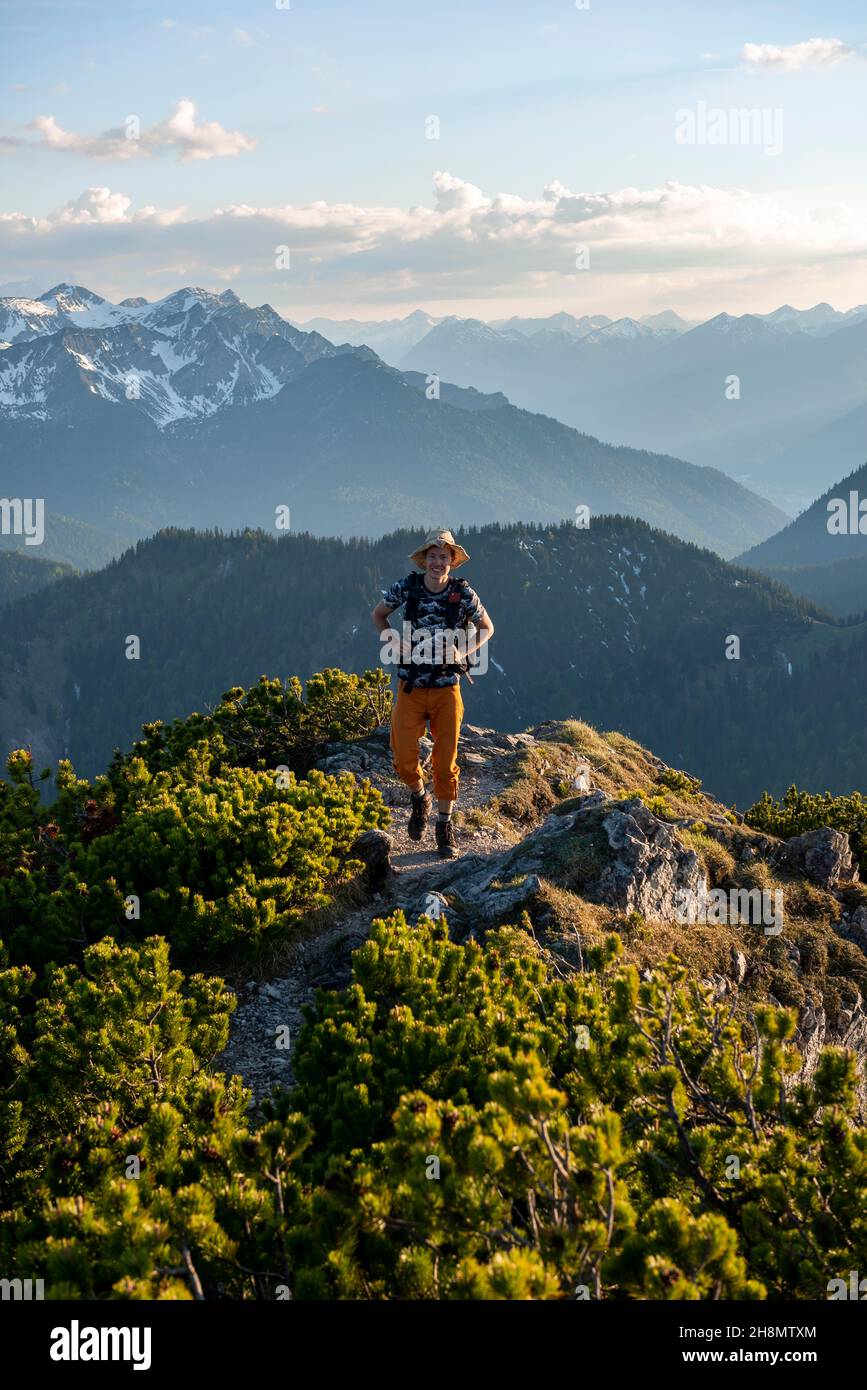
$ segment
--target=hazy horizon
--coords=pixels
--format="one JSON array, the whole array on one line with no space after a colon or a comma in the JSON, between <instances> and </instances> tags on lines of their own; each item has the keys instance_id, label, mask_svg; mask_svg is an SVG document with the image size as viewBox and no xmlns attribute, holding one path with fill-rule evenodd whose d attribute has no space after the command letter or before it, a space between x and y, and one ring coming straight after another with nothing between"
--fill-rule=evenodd
<instances>
[{"instance_id":1,"label":"hazy horizon","mask_svg":"<svg viewBox=\"0 0 867 1390\"><path fill-rule=\"evenodd\" d=\"M603 305L593 306L584 305L547 307L537 313L521 309L512 314L485 315L444 311L440 305L411 302L403 312L395 312L393 305L385 306L383 313L376 313L374 305L364 314L338 314L307 308L304 315L272 305L283 317L300 327L320 319L364 323L401 322L415 312L425 313L434 318L480 319L487 322L512 318L549 318L562 313L570 314L576 319L606 314L613 321L619 318L643 319L670 312L697 325L723 314L739 317L746 315L765 316L787 306L800 314L825 305L836 312L845 314L867 302L867 288L864 298L845 305L826 299L801 304L790 301L769 303L769 308L742 308L736 314L724 305L696 319L671 302L651 310L626 311L616 314ZM0 299L40 299L62 284L80 287L116 305L125 299L147 298L150 304L186 289L218 295L230 288L245 302L256 308L267 301L249 301L233 287L218 283L202 284L191 283L179 284L160 295L144 296L134 289L128 289L116 298L100 289L97 284L78 281L67 276L41 288L37 284L27 285L20 282L0 283Z\"/></svg>"}]
</instances>

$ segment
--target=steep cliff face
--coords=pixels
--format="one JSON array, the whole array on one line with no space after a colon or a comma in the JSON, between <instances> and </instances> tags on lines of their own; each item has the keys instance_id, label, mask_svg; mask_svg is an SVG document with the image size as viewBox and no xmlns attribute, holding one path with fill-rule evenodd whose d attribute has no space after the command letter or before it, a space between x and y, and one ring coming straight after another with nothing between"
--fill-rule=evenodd
<instances>
[{"instance_id":1,"label":"steep cliff face","mask_svg":"<svg viewBox=\"0 0 867 1390\"><path fill-rule=\"evenodd\" d=\"M645 972L673 952L741 1016L762 1001L796 1009L803 1068L791 1081L812 1077L824 1046L849 1047L858 1059L862 1104L867 1114L867 898L845 833L825 828L785 841L754 831L685 773L674 770L632 740L569 721L548 723L515 735L465 725L459 758L462 773L457 860L440 862L431 843L414 844L405 837L406 794L392 776L386 729L362 743L332 745L319 765L329 773L346 770L373 783L396 810L390 832L368 832L357 852L368 865L368 897L303 941L275 980L242 985L230 1046L220 1065L239 1070L260 1097L274 1085L291 1083L291 1053L262 1043L282 1025L293 1031L318 986L336 987L348 981L351 950L365 939L372 921L400 907L410 919L445 916L455 939L480 938L491 928L518 922L531 930L545 956L564 972L582 971L587 950L617 931L627 958ZM426 767L431 745L421 742Z\"/></svg>"}]
</instances>

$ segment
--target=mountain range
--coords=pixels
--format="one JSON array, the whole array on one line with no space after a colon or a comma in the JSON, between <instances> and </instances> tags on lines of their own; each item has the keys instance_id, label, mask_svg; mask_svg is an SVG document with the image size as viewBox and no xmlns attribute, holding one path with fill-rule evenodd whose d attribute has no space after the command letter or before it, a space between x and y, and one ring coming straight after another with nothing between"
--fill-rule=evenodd
<instances>
[{"instance_id":1,"label":"mountain range","mask_svg":"<svg viewBox=\"0 0 867 1390\"><path fill-rule=\"evenodd\" d=\"M867 304L842 312L823 302L801 311L785 304L767 314L720 315L696 324L670 311L636 317L576 316L563 311L546 317L485 321L452 316L436 319L417 310L403 319L370 323L316 319L307 324L335 342L367 343L395 367L437 374L459 385L504 391L515 404L551 415L604 439L649 448L720 468L791 513L803 509L821 489L862 461L867 392L864 384L867 346Z\"/></svg>"},{"instance_id":2,"label":"mountain range","mask_svg":"<svg viewBox=\"0 0 867 1390\"><path fill-rule=\"evenodd\" d=\"M37 300L0 300L0 398L0 475L5 496L42 497L59 544L44 552L57 560L80 563L64 544L64 517L88 528L96 546L116 555L116 536L132 541L165 526L271 528L288 517L292 529L339 536L377 536L397 527L439 525L445 512L466 524L514 520L554 522L575 516L577 507L632 515L729 556L774 534L787 519L785 514L720 471L640 450L606 444L555 419L519 409L501 392L481 393L444 379L432 389L427 375L389 368L368 346L332 345L319 334L301 332L266 305L251 309L232 294L186 288L153 303L131 298L114 305L80 286L58 285ZM641 327L650 336L675 331ZM592 331L611 333L616 323Z\"/></svg>"},{"instance_id":3,"label":"mountain range","mask_svg":"<svg viewBox=\"0 0 867 1390\"><path fill-rule=\"evenodd\" d=\"M867 307L861 305L842 315L824 304L800 313L785 306L769 315L720 315L687 330L624 318L598 326L578 336L560 326L527 333L470 319L446 320L436 325L397 363L401 368L434 373L459 385L503 390L516 405L549 414L604 439L661 451L721 469L791 512L802 509L822 489L859 461L857 451L867 400Z\"/></svg>"},{"instance_id":4,"label":"mountain range","mask_svg":"<svg viewBox=\"0 0 867 1390\"><path fill-rule=\"evenodd\" d=\"M217 296L201 289L183 289L153 303L135 297L114 305L82 287L60 284L36 300L0 299L0 415L6 419L57 420L81 410L84 395L113 404L130 401L160 428L184 419L201 420L227 407L269 398L311 361L340 352L316 333L302 334L267 305L251 310L230 289Z\"/></svg>"},{"instance_id":5,"label":"mountain range","mask_svg":"<svg viewBox=\"0 0 867 1390\"><path fill-rule=\"evenodd\" d=\"M381 320L335 319L316 317L307 321L293 321L298 328L318 333L334 343L366 344L391 365L400 366L406 353L439 324L462 322L458 316L450 315L437 317L418 309L401 318ZM541 337L538 344L555 341L557 336L575 341L616 321L604 314L574 316L564 310L546 316L526 317L515 315L507 319L491 320L485 325L502 332L516 332L527 337ZM849 311L838 311L825 302L800 311L786 304L766 314L756 316L783 332L802 332L815 336L823 336L846 324L854 323L867 316L867 305L857 306ZM703 320L688 320L670 309L638 316L637 323L652 330L664 330L660 338L697 328Z\"/></svg>"}]
</instances>

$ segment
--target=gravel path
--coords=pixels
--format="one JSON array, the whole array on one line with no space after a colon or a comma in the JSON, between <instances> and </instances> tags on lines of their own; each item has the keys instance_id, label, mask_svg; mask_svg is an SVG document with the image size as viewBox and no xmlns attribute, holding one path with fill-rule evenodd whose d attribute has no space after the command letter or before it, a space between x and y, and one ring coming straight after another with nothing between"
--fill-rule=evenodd
<instances>
[{"instance_id":1,"label":"gravel path","mask_svg":"<svg viewBox=\"0 0 867 1390\"><path fill-rule=\"evenodd\" d=\"M408 838L409 794L392 776L386 731L381 731L362 745L344 745L317 765L330 773L347 769L370 780L393 809L393 821L387 832L393 843L389 858L392 870L382 891L334 923L299 941L284 967L285 973L267 982L248 981L240 988L227 1049L215 1060L214 1068L241 1075L252 1091L254 1104L276 1086L292 1086L292 1049L303 1021L302 1007L313 1002L316 988L342 988L351 978L351 952L367 938L372 921L402 908L410 921L425 913L437 916L444 905L442 897L461 859L471 855L481 861L508 848L513 841L495 827L457 827L458 859L441 862L436 851L432 816L423 843L414 843ZM530 734L506 735L464 724L458 759L461 770L459 810L481 807L515 778L515 759L523 746L536 742ZM429 740L422 740L423 768L428 768Z\"/></svg>"}]
</instances>

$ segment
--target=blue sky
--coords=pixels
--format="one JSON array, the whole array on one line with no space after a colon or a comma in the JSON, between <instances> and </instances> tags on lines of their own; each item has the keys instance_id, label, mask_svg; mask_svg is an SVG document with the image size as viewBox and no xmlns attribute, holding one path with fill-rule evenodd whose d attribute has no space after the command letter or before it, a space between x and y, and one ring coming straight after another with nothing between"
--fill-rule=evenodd
<instances>
[{"instance_id":1,"label":"blue sky","mask_svg":"<svg viewBox=\"0 0 867 1390\"><path fill-rule=\"evenodd\" d=\"M828 299L842 309L866 299L867 195L862 133L867 127L867 11L863 5L630 3L596 0L580 11L572 0L468 0L413 6L387 0L183 5L75 0L2 0L3 80L0 96L0 248L3 283L43 290L59 279L79 281L112 298L166 293L185 282L226 289L303 319L317 313L387 318L415 307L488 317L557 310L635 314L671 306L690 316ZM721 143L677 142L678 113L699 111L721 112ZM727 112L764 112L765 136L744 139ZM143 137L126 141L123 123L136 116ZM276 267L277 246L288 246L290 264ZM438 139L425 137L431 115L439 119ZM588 247L588 266L576 269L578 247Z\"/></svg>"}]
</instances>

